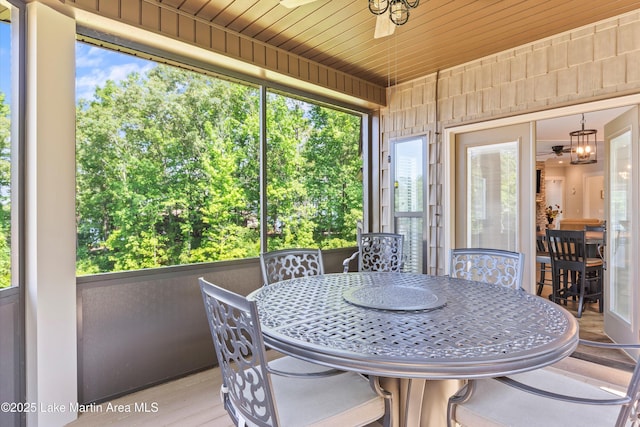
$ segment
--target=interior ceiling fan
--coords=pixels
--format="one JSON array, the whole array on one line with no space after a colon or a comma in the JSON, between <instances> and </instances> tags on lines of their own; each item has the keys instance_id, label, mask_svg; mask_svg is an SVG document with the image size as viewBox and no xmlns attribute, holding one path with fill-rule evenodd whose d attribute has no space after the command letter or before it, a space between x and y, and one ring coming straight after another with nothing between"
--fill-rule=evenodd
<instances>
[{"instance_id":1,"label":"interior ceiling fan","mask_svg":"<svg viewBox=\"0 0 640 427\"><path fill-rule=\"evenodd\" d=\"M374 34L374 38L381 38L389 36L393 34L395 30L396 25L390 20L388 14L384 13L376 15L376 24ZM318 0L281 0L279 4L287 8L294 8L310 3L317 1Z\"/></svg>"},{"instance_id":2,"label":"interior ceiling fan","mask_svg":"<svg viewBox=\"0 0 640 427\"><path fill-rule=\"evenodd\" d=\"M539 153L540 156L544 156L553 155L560 157L564 155L566 153L571 153L571 148L570 144L563 145L559 143L556 145L551 146L551 151L547 152L543 152Z\"/></svg>"}]
</instances>

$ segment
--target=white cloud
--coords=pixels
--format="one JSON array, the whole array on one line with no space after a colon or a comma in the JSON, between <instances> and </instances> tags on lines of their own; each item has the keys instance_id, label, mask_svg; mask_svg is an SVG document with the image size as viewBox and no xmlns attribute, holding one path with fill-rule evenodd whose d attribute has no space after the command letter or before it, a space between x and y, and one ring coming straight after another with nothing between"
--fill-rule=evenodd
<instances>
[{"instance_id":1,"label":"white cloud","mask_svg":"<svg viewBox=\"0 0 640 427\"><path fill-rule=\"evenodd\" d=\"M157 65L153 62L139 59L132 56L117 53L94 47L86 47L79 50L76 61L76 98L91 99L97 86L104 86L107 80L118 82L125 79L130 74L134 72L141 74L145 73Z\"/></svg>"},{"instance_id":2,"label":"white cloud","mask_svg":"<svg viewBox=\"0 0 640 427\"><path fill-rule=\"evenodd\" d=\"M84 45L78 44L78 52L76 56L76 68L97 67L101 65L104 61L104 55L102 54L104 50L93 46L89 47Z\"/></svg>"},{"instance_id":3,"label":"white cloud","mask_svg":"<svg viewBox=\"0 0 640 427\"><path fill-rule=\"evenodd\" d=\"M156 65L150 62L146 62L144 63L128 63L110 67L108 73L108 79L112 80L117 82L125 79L130 74L134 72L141 74L145 73L151 69Z\"/></svg>"}]
</instances>

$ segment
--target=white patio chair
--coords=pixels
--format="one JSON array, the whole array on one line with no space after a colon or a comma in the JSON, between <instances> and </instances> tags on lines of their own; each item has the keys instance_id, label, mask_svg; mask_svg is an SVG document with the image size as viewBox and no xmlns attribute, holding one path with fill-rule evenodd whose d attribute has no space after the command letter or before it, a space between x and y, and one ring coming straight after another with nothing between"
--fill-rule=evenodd
<instances>
[{"instance_id":1,"label":"white patio chair","mask_svg":"<svg viewBox=\"0 0 640 427\"><path fill-rule=\"evenodd\" d=\"M267 363L256 303L242 296L214 285L201 278L199 280L212 337L222 377L221 397L226 410L236 426L289 426L293 427L319 425L328 426L363 426L384 417L385 426L390 424L389 397L381 390L375 376L368 380L356 373L331 370L321 366L286 356Z\"/></svg>"},{"instance_id":2,"label":"white patio chair","mask_svg":"<svg viewBox=\"0 0 640 427\"><path fill-rule=\"evenodd\" d=\"M293 278L324 274L323 258L320 249L285 249L264 253L260 255L261 269L263 277L263 284L268 285L276 282Z\"/></svg>"},{"instance_id":3,"label":"white patio chair","mask_svg":"<svg viewBox=\"0 0 640 427\"><path fill-rule=\"evenodd\" d=\"M449 427L456 425L466 426L555 427L612 426L610 427L637 426L639 417L638 407L640 388L640 363L636 365L626 390L615 391L605 387L600 387L595 379L584 379L572 378L557 370L544 368L526 373L492 379L470 380L449 400L447 415ZM611 344L581 340L580 344L597 347L616 348L640 348L640 345Z\"/></svg>"},{"instance_id":4,"label":"white patio chair","mask_svg":"<svg viewBox=\"0 0 640 427\"><path fill-rule=\"evenodd\" d=\"M403 248L404 236L400 234L390 233L359 233L358 238L358 250L349 257L343 261L343 270L346 274L349 270L349 264L353 259L358 258L358 271L401 272L403 265Z\"/></svg>"},{"instance_id":5,"label":"white patio chair","mask_svg":"<svg viewBox=\"0 0 640 427\"><path fill-rule=\"evenodd\" d=\"M515 289L521 288L524 263L524 254L516 252L495 249L477 248L459 248L451 250L450 271L451 277L460 278L474 281L497 284Z\"/></svg>"}]
</instances>

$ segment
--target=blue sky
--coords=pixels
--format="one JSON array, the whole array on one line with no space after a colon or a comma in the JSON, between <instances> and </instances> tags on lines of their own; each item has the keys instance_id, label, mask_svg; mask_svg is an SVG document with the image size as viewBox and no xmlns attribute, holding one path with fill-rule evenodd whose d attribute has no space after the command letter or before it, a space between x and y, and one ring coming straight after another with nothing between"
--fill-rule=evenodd
<instances>
[{"instance_id":1,"label":"blue sky","mask_svg":"<svg viewBox=\"0 0 640 427\"><path fill-rule=\"evenodd\" d=\"M10 92L10 25L0 21L0 91L5 93L8 100Z\"/></svg>"},{"instance_id":2,"label":"blue sky","mask_svg":"<svg viewBox=\"0 0 640 427\"><path fill-rule=\"evenodd\" d=\"M76 45L76 99L91 99L97 85L103 86L107 80L119 81L125 79L127 75L133 72L144 73L155 66L155 63L129 55L90 45L79 42Z\"/></svg>"},{"instance_id":3,"label":"blue sky","mask_svg":"<svg viewBox=\"0 0 640 427\"><path fill-rule=\"evenodd\" d=\"M123 79L132 72L144 73L155 66L153 62L79 42L76 43L76 98L91 99L97 85L103 85L109 79L117 82ZM0 90L8 95L6 100L10 100L10 72L11 68L10 53L10 24L0 22Z\"/></svg>"}]
</instances>

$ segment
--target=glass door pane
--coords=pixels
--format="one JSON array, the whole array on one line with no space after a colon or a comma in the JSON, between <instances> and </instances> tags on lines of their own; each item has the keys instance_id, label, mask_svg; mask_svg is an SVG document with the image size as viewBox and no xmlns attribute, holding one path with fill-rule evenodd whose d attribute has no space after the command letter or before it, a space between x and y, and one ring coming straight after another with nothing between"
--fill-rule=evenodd
<instances>
[{"instance_id":1,"label":"glass door pane","mask_svg":"<svg viewBox=\"0 0 640 427\"><path fill-rule=\"evenodd\" d=\"M631 231L632 170L631 165L632 158L631 131L629 130L610 140L610 196L609 201L610 225L609 225L611 244L610 280L609 305L611 312L616 314L627 322L630 322L631 306L630 290L631 278L630 273L634 270L631 261L631 243L629 238Z\"/></svg>"},{"instance_id":2,"label":"glass door pane","mask_svg":"<svg viewBox=\"0 0 640 427\"><path fill-rule=\"evenodd\" d=\"M404 254L405 258L405 271L423 273L423 231L424 221L423 217L424 193L424 153L425 137L394 142L393 170L394 182L393 190L394 210L394 222L395 232L405 236Z\"/></svg>"},{"instance_id":3,"label":"glass door pane","mask_svg":"<svg viewBox=\"0 0 640 427\"><path fill-rule=\"evenodd\" d=\"M638 282L637 254L640 237L638 233L638 225L640 211L638 193L640 186L639 175L635 172L640 164L638 145L638 107L634 106L605 125L605 149L607 161L605 169L605 207L607 220L606 249L607 268L604 283L604 332L615 342L640 343L640 316L638 300L640 293ZM628 352L635 357L640 356L640 351L634 350Z\"/></svg>"},{"instance_id":4,"label":"glass door pane","mask_svg":"<svg viewBox=\"0 0 640 427\"><path fill-rule=\"evenodd\" d=\"M516 250L518 219L518 201L517 197L518 179L518 142L507 142L478 146L471 146L467 148L467 204L468 208L467 223L467 241L471 247L481 247L512 250Z\"/></svg>"}]
</instances>

